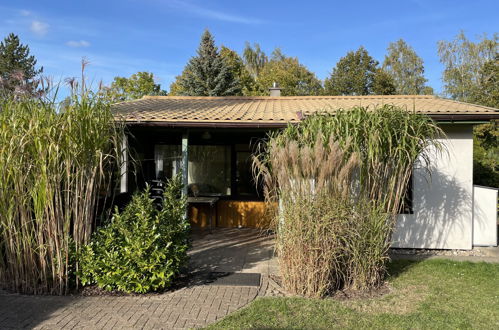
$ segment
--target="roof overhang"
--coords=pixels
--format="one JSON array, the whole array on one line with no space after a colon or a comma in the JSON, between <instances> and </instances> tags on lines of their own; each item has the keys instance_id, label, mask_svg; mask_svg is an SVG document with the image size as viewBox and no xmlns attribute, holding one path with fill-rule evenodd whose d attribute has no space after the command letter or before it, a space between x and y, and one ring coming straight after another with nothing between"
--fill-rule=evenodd
<instances>
[{"instance_id":1,"label":"roof overhang","mask_svg":"<svg viewBox=\"0 0 499 330\"><path fill-rule=\"evenodd\" d=\"M184 121L145 121L139 120L135 121L127 120L124 124L131 126L158 127L183 128L266 128L270 129L275 128L281 128L285 127L290 123L292 124L301 122L299 120L293 121L277 121L273 122L265 121L212 121ZM428 116L439 123L452 124L476 124L485 123L491 120L499 120L499 114L446 114L430 115Z\"/></svg>"},{"instance_id":2,"label":"roof overhang","mask_svg":"<svg viewBox=\"0 0 499 330\"><path fill-rule=\"evenodd\" d=\"M450 122L473 121L483 121L498 120L499 118L499 113L495 113L497 114L458 114L460 115L452 114L442 114L434 115L430 114L429 116L434 120L438 122L443 121Z\"/></svg>"},{"instance_id":3,"label":"roof overhang","mask_svg":"<svg viewBox=\"0 0 499 330\"><path fill-rule=\"evenodd\" d=\"M281 128L285 127L290 123L298 123L298 121L290 122L222 122L216 122L194 121L129 121L125 121L125 124L131 126L158 127L183 128L270 128Z\"/></svg>"}]
</instances>

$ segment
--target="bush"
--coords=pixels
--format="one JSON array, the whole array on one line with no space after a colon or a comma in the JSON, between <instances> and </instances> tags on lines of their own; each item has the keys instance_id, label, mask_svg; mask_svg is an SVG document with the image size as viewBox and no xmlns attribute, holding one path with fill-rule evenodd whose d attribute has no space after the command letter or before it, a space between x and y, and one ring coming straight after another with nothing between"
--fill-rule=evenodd
<instances>
[{"instance_id":1,"label":"bush","mask_svg":"<svg viewBox=\"0 0 499 330\"><path fill-rule=\"evenodd\" d=\"M149 188L133 196L131 201L121 213L116 209L115 213L110 222L94 234L90 244L86 246L80 257L81 270L80 275L83 284L96 284L102 289L141 293L161 290L169 287L187 260L189 222L185 219L186 199L181 194L181 186L180 176L168 181L161 207L158 209L149 193Z\"/></svg>"}]
</instances>

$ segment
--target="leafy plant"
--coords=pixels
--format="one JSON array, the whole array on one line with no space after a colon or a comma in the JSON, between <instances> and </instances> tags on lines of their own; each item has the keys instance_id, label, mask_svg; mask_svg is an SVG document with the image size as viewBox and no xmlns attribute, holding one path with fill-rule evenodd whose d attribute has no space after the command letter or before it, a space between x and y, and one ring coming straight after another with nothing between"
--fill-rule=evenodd
<instances>
[{"instance_id":1,"label":"leafy plant","mask_svg":"<svg viewBox=\"0 0 499 330\"><path fill-rule=\"evenodd\" d=\"M114 215L109 223L95 233L90 244L86 246L80 257L81 269L80 275L83 284L96 283L99 287L110 290L141 293L161 290L168 287L179 273L187 258L189 223L185 217L186 201L185 197L181 197L182 184L179 175L168 182L163 198L162 207L158 209L149 193L149 188L133 196L131 201L120 213L117 208Z\"/></svg>"}]
</instances>

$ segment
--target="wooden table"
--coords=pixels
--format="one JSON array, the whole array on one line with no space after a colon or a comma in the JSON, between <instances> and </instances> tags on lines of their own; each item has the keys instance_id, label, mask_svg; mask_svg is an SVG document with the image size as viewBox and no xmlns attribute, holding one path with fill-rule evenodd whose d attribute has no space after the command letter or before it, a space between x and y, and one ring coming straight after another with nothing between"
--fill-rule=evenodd
<instances>
[{"instance_id":1,"label":"wooden table","mask_svg":"<svg viewBox=\"0 0 499 330\"><path fill-rule=\"evenodd\" d=\"M219 199L219 197L188 197L187 200L188 204L207 204L210 206L209 225L209 229L211 233L212 227L212 223L213 211ZM215 220L215 226L216 224L216 218Z\"/></svg>"}]
</instances>

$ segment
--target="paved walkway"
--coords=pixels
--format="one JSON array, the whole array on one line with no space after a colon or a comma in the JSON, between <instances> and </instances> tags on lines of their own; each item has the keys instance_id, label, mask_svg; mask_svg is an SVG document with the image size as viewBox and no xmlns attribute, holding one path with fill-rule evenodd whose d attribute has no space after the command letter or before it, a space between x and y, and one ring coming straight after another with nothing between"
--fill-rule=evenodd
<instances>
[{"instance_id":1,"label":"paved walkway","mask_svg":"<svg viewBox=\"0 0 499 330\"><path fill-rule=\"evenodd\" d=\"M265 294L267 284L265 275L275 267L272 257L272 237L260 236L258 231L247 229L218 229L207 235L194 234L193 247L189 253L191 257L191 270L196 274L193 284L185 288L169 293L141 296L95 296L91 297L73 296L31 296L0 293L0 329L34 328L39 329L163 329L203 327L246 305L258 296ZM211 272L259 273L263 275L258 286L228 285L215 278L207 284L207 277Z\"/></svg>"}]
</instances>

